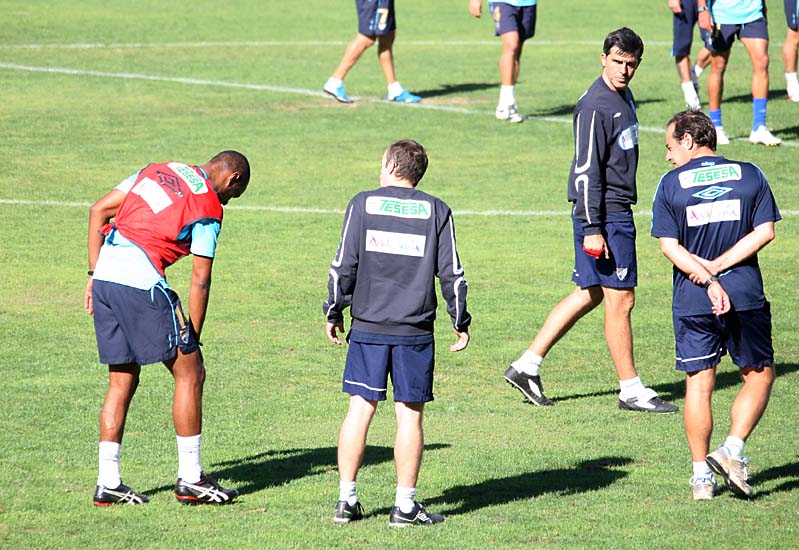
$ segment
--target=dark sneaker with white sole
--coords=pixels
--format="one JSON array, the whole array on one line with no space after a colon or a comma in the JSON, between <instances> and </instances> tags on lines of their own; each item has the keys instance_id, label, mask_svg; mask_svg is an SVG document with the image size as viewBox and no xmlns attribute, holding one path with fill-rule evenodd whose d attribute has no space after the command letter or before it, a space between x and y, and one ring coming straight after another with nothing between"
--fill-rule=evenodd
<instances>
[{"instance_id":1,"label":"dark sneaker with white sole","mask_svg":"<svg viewBox=\"0 0 799 550\"><path fill-rule=\"evenodd\" d=\"M96 490L94 494L93 501L95 506L105 507L115 504L123 504L134 505L148 503L149 499L146 495L137 493L122 483L118 487L111 489L105 487L101 485L96 486Z\"/></svg>"},{"instance_id":2,"label":"dark sneaker with white sole","mask_svg":"<svg viewBox=\"0 0 799 550\"><path fill-rule=\"evenodd\" d=\"M175 496L181 503L187 505L206 504L226 504L231 502L239 495L239 491L235 489L225 489L213 479L201 472L201 479L196 483L188 483L179 478L176 484L175 491Z\"/></svg>"},{"instance_id":3,"label":"dark sneaker with white sole","mask_svg":"<svg viewBox=\"0 0 799 550\"><path fill-rule=\"evenodd\" d=\"M504 373L504 377L507 382L519 390L528 401L538 406L551 406L555 403L543 394L543 387L541 381L540 376L531 376L525 373L518 371L511 365Z\"/></svg>"},{"instance_id":4,"label":"dark sneaker with white sole","mask_svg":"<svg viewBox=\"0 0 799 550\"><path fill-rule=\"evenodd\" d=\"M414 501L414 506L409 513L403 513L398 506L392 507L389 518L389 525L396 527L404 527L414 525L431 525L443 522L445 518L440 514L428 513L422 504Z\"/></svg>"},{"instance_id":5,"label":"dark sneaker with white sole","mask_svg":"<svg viewBox=\"0 0 799 550\"><path fill-rule=\"evenodd\" d=\"M673 403L664 400L658 397L655 391L648 388L645 393L640 396L624 399L620 395L618 405L618 409L632 411L665 414L673 413L678 411L678 406Z\"/></svg>"},{"instance_id":6,"label":"dark sneaker with white sole","mask_svg":"<svg viewBox=\"0 0 799 550\"><path fill-rule=\"evenodd\" d=\"M334 523L347 523L363 519L364 515L363 509L361 503L358 501L351 505L346 501L339 501L338 500L333 518Z\"/></svg>"}]
</instances>

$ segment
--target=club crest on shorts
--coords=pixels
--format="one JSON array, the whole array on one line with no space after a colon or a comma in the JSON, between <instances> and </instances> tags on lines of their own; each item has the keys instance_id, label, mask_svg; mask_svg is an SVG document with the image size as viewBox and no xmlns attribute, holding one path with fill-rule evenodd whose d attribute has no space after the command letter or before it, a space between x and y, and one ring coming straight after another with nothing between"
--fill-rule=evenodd
<instances>
[{"instance_id":1,"label":"club crest on shorts","mask_svg":"<svg viewBox=\"0 0 799 550\"><path fill-rule=\"evenodd\" d=\"M626 268L616 268L615 272L617 277L620 281L624 281L626 278L628 274L628 268L624 267Z\"/></svg>"}]
</instances>

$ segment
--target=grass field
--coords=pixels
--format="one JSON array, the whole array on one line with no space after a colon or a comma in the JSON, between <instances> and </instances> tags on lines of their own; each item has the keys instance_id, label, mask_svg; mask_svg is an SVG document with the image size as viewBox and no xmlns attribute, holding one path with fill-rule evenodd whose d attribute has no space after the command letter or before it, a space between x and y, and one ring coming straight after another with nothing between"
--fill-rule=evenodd
<instances>
[{"instance_id":1,"label":"grass field","mask_svg":"<svg viewBox=\"0 0 799 550\"><path fill-rule=\"evenodd\" d=\"M633 83L641 126L638 221L639 284L634 321L637 364L645 383L682 405L685 383L673 367L670 266L648 234L651 196L665 170L662 126L683 104L670 52L671 19L665 3L540 1L538 33L526 48L516 100L530 119L520 126L494 120L500 47L487 17L472 19L465 0L401 0L395 56L400 82L426 99L419 107L388 104L375 54L369 51L347 79L347 91L361 101L346 107L322 96L321 89L355 30L352 0L290 2L0 1L5 20L0 35L0 138L4 160L0 176L0 266L0 548L144 547L441 548L523 547L796 548L799 534L799 357L795 252L799 246L799 187L796 182L799 107L785 99L780 51L785 29L780 4L772 0L769 123L785 145L771 150L746 144L751 118L748 57L736 44L726 79L725 128L734 141L720 152L759 164L769 178L784 218L760 259L772 308L779 375L769 409L747 447L757 499L744 503L726 492L710 503L690 500L690 460L680 415L653 417L616 410L617 384L602 336L601 312L588 315L550 354L541 373L555 408L533 408L503 381L502 372L525 348L553 304L571 290L571 237L565 191L572 151L571 110L578 97L600 72L600 43L609 30L630 25L646 40L645 59ZM204 337L207 368L203 460L206 471L244 493L235 506L182 508L172 495L177 459L170 417L172 379L162 366L146 366L129 418L121 459L124 482L152 496L148 506L95 509L90 502L96 478L98 415L107 384L106 369L98 363L91 320L82 309L88 204L148 162L176 160L200 164L226 147L241 150L252 160L253 178L247 194L227 209ZM472 345L460 355L445 352L453 333L441 307L435 401L426 408L426 453L419 485L419 498L448 520L434 529L393 530L385 524L394 493L392 454L394 419L390 405L378 409L358 487L368 519L342 528L330 522L337 495L335 437L348 400L339 390L345 352L324 339L322 311L328 266L337 246L343 209L353 193L377 185L380 155L391 140L415 138L427 147L432 162L421 188L443 198L454 210L474 320ZM714 444L721 443L738 383L737 370L726 358L719 369ZM190 261L173 266L169 280L186 301Z\"/></svg>"}]
</instances>

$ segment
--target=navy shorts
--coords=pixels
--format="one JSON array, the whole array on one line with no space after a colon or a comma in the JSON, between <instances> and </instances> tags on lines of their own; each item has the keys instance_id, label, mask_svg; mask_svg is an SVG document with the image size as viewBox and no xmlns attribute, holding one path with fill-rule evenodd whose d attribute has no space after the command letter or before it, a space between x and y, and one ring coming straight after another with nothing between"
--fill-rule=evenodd
<instances>
[{"instance_id":1,"label":"navy shorts","mask_svg":"<svg viewBox=\"0 0 799 550\"><path fill-rule=\"evenodd\" d=\"M637 262L635 245L636 231L632 211L607 213L602 234L610 250L610 258L606 260L604 253L598 260L590 256L582 249L585 236L581 222L572 217L573 225L575 263L572 277L572 281L581 288L596 286L611 288L634 288L637 284Z\"/></svg>"},{"instance_id":2,"label":"navy shorts","mask_svg":"<svg viewBox=\"0 0 799 550\"><path fill-rule=\"evenodd\" d=\"M142 365L165 361L175 357L180 326L175 310L180 304L177 294L171 290L157 285L150 290L141 290L110 282L94 280L93 287L94 322L100 361L105 364L116 365L131 363Z\"/></svg>"},{"instance_id":3,"label":"navy shorts","mask_svg":"<svg viewBox=\"0 0 799 550\"><path fill-rule=\"evenodd\" d=\"M388 337L351 331L349 345L343 377L342 391L351 395L358 395L368 400L375 401L387 400L387 382L390 375L394 392L394 401L407 403L433 401L434 344L433 335L407 337ZM385 340L404 343L377 343Z\"/></svg>"},{"instance_id":4,"label":"navy shorts","mask_svg":"<svg viewBox=\"0 0 799 550\"><path fill-rule=\"evenodd\" d=\"M749 23L743 24L721 24L712 33L708 34L705 40L706 47L713 52L725 52L731 49L736 37L739 39L747 38L752 39L769 39L767 23L765 18L761 18Z\"/></svg>"},{"instance_id":5,"label":"navy shorts","mask_svg":"<svg viewBox=\"0 0 799 550\"><path fill-rule=\"evenodd\" d=\"M706 315L675 317L673 319L676 347L676 369L685 372L695 372L714 367L728 351L734 364L741 368L759 368L774 364L774 354L771 335L771 320L770 305L767 301L764 306L756 310L737 311L733 310L720 317L710 314Z\"/></svg>"},{"instance_id":6,"label":"navy shorts","mask_svg":"<svg viewBox=\"0 0 799 550\"><path fill-rule=\"evenodd\" d=\"M784 7L786 19L786 23L789 29L795 31L799 30L799 0L784 0Z\"/></svg>"},{"instance_id":7,"label":"navy shorts","mask_svg":"<svg viewBox=\"0 0 799 550\"><path fill-rule=\"evenodd\" d=\"M684 57L690 55L694 33L694 28L698 19L697 3L696 0L681 0L682 12L679 14L673 14L673 37L672 56L677 57ZM704 42L706 36L709 32L700 29L700 34Z\"/></svg>"},{"instance_id":8,"label":"navy shorts","mask_svg":"<svg viewBox=\"0 0 799 550\"><path fill-rule=\"evenodd\" d=\"M358 33L369 37L382 36L386 35L396 30L396 19L394 5L394 0L356 0L356 6L358 14Z\"/></svg>"},{"instance_id":9,"label":"navy shorts","mask_svg":"<svg viewBox=\"0 0 799 550\"><path fill-rule=\"evenodd\" d=\"M517 7L503 2L489 2L489 6L495 25L495 34L499 36L506 33L513 32L518 32L520 40L524 41L534 36L536 23L537 5Z\"/></svg>"}]
</instances>

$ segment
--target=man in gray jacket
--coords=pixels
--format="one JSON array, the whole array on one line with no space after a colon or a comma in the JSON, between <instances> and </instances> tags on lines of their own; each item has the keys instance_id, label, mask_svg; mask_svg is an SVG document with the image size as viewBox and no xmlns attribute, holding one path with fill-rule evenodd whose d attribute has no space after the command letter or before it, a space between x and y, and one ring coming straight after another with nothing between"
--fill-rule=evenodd
<instances>
[{"instance_id":1,"label":"man in gray jacket","mask_svg":"<svg viewBox=\"0 0 799 550\"><path fill-rule=\"evenodd\" d=\"M449 349L454 353L468 346L471 317L466 308L467 285L457 252L451 210L442 200L415 189L427 169L428 160L424 148L416 141L402 140L391 145L383 155L379 189L358 193L346 208L340 244L330 269L328 300L324 304L327 337L333 344L342 345L337 333L344 333L343 310L351 305L352 323L342 388L350 397L349 409L341 427L338 444L340 494L333 520L338 524L363 519L363 510L356 494L356 476L364 455L367 433L379 401L386 400L388 375L393 384L397 429L394 452L397 476L396 500L388 518L391 526L430 525L444 521L443 515L429 513L414 499L423 450L422 414L425 403L433 400L434 339L433 329L437 306L435 280L437 275L458 340Z\"/></svg>"}]
</instances>

